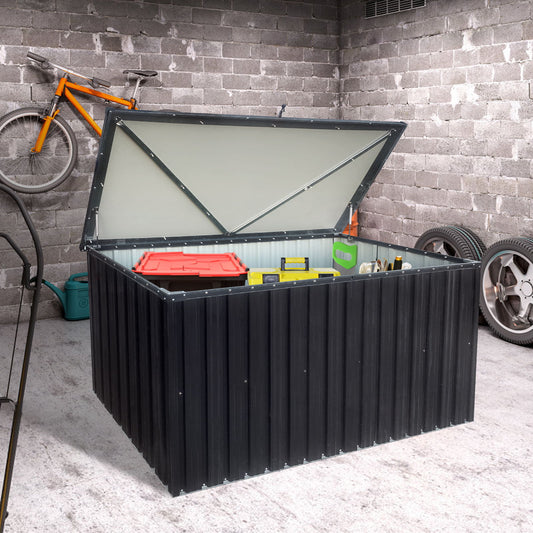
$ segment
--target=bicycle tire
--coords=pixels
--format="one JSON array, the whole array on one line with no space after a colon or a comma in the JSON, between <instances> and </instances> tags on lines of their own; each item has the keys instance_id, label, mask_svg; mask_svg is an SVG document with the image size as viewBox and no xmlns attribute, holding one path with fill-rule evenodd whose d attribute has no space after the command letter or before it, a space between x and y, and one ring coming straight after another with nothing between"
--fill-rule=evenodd
<instances>
[{"instance_id":1,"label":"bicycle tire","mask_svg":"<svg viewBox=\"0 0 533 533\"><path fill-rule=\"evenodd\" d=\"M29 107L19 109L9 113L0 119L0 181L15 191L22 193L39 193L49 191L64 182L72 172L77 160L78 145L74 133L66 121L61 116L56 116L52 121L42 149L40 153L32 153L31 149L34 145L43 122L44 111L39 108Z\"/></svg>"}]
</instances>

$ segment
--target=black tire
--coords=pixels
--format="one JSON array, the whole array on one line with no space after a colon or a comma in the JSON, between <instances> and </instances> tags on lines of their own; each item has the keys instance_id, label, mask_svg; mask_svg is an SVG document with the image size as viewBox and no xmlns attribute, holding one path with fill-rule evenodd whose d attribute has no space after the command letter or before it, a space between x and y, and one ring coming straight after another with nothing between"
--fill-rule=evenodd
<instances>
[{"instance_id":1,"label":"black tire","mask_svg":"<svg viewBox=\"0 0 533 533\"><path fill-rule=\"evenodd\" d=\"M533 344L533 239L526 237L518 237L499 241L489 247L484 256L481 268L481 285L480 306L487 323L498 336L512 343L523 345Z\"/></svg>"},{"instance_id":2,"label":"black tire","mask_svg":"<svg viewBox=\"0 0 533 533\"><path fill-rule=\"evenodd\" d=\"M415 248L422 250L452 257L456 257L474 260L480 260L486 248L481 239L472 231L459 226L442 226L444 227L433 228L423 233L415 244Z\"/></svg>"},{"instance_id":3,"label":"black tire","mask_svg":"<svg viewBox=\"0 0 533 533\"><path fill-rule=\"evenodd\" d=\"M471 230L467 228L460 226L452 226L457 230L461 232L469 241L475 252L476 257L473 259L481 261L482 258L486 250L486 246L479 236Z\"/></svg>"},{"instance_id":4,"label":"black tire","mask_svg":"<svg viewBox=\"0 0 533 533\"><path fill-rule=\"evenodd\" d=\"M58 115L53 119L42 149L40 153L32 153L32 149L35 143L43 122L43 109L28 107L11 112L0 119L0 181L15 191L23 193L39 193L53 189L63 182L71 173L75 165L77 158L78 145L73 131L64 119Z\"/></svg>"}]
</instances>

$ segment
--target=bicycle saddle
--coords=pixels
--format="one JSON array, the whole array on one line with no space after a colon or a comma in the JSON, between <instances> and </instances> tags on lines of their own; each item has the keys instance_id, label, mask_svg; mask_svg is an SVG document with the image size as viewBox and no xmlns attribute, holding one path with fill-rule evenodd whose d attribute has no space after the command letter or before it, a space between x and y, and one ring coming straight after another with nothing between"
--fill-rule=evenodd
<instances>
[{"instance_id":1,"label":"bicycle saddle","mask_svg":"<svg viewBox=\"0 0 533 533\"><path fill-rule=\"evenodd\" d=\"M152 77L158 75L157 71L147 70L142 70L128 69L123 71L124 75L129 73L145 77Z\"/></svg>"}]
</instances>

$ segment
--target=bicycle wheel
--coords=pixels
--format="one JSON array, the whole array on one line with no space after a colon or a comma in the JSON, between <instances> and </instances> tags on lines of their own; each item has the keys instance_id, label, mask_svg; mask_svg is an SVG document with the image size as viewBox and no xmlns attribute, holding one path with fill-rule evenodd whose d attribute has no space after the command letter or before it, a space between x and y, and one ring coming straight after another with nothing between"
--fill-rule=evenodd
<instances>
[{"instance_id":1,"label":"bicycle wheel","mask_svg":"<svg viewBox=\"0 0 533 533\"><path fill-rule=\"evenodd\" d=\"M77 141L71 128L63 118L57 116L52 121L40 154L31 152L43 123L43 110L29 107L13 111L0 119L0 181L15 191L25 193L36 193L48 191L59 185L72 173L77 157Z\"/></svg>"}]
</instances>

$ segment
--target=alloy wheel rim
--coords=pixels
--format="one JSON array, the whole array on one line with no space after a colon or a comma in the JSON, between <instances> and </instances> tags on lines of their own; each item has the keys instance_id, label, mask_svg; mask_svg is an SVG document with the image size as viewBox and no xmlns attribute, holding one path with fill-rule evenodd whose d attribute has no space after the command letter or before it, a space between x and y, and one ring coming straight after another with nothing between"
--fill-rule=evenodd
<instances>
[{"instance_id":1,"label":"alloy wheel rim","mask_svg":"<svg viewBox=\"0 0 533 533\"><path fill-rule=\"evenodd\" d=\"M424 247L424 251L436 253L443 255L454 257L459 257L459 251L450 243L441 239L434 239L427 243Z\"/></svg>"},{"instance_id":2,"label":"alloy wheel rim","mask_svg":"<svg viewBox=\"0 0 533 533\"><path fill-rule=\"evenodd\" d=\"M533 263L522 254L516 251L502 251L491 258L484 269L482 282L484 299L488 310L501 327L510 332L523 334L533 330Z\"/></svg>"}]
</instances>

